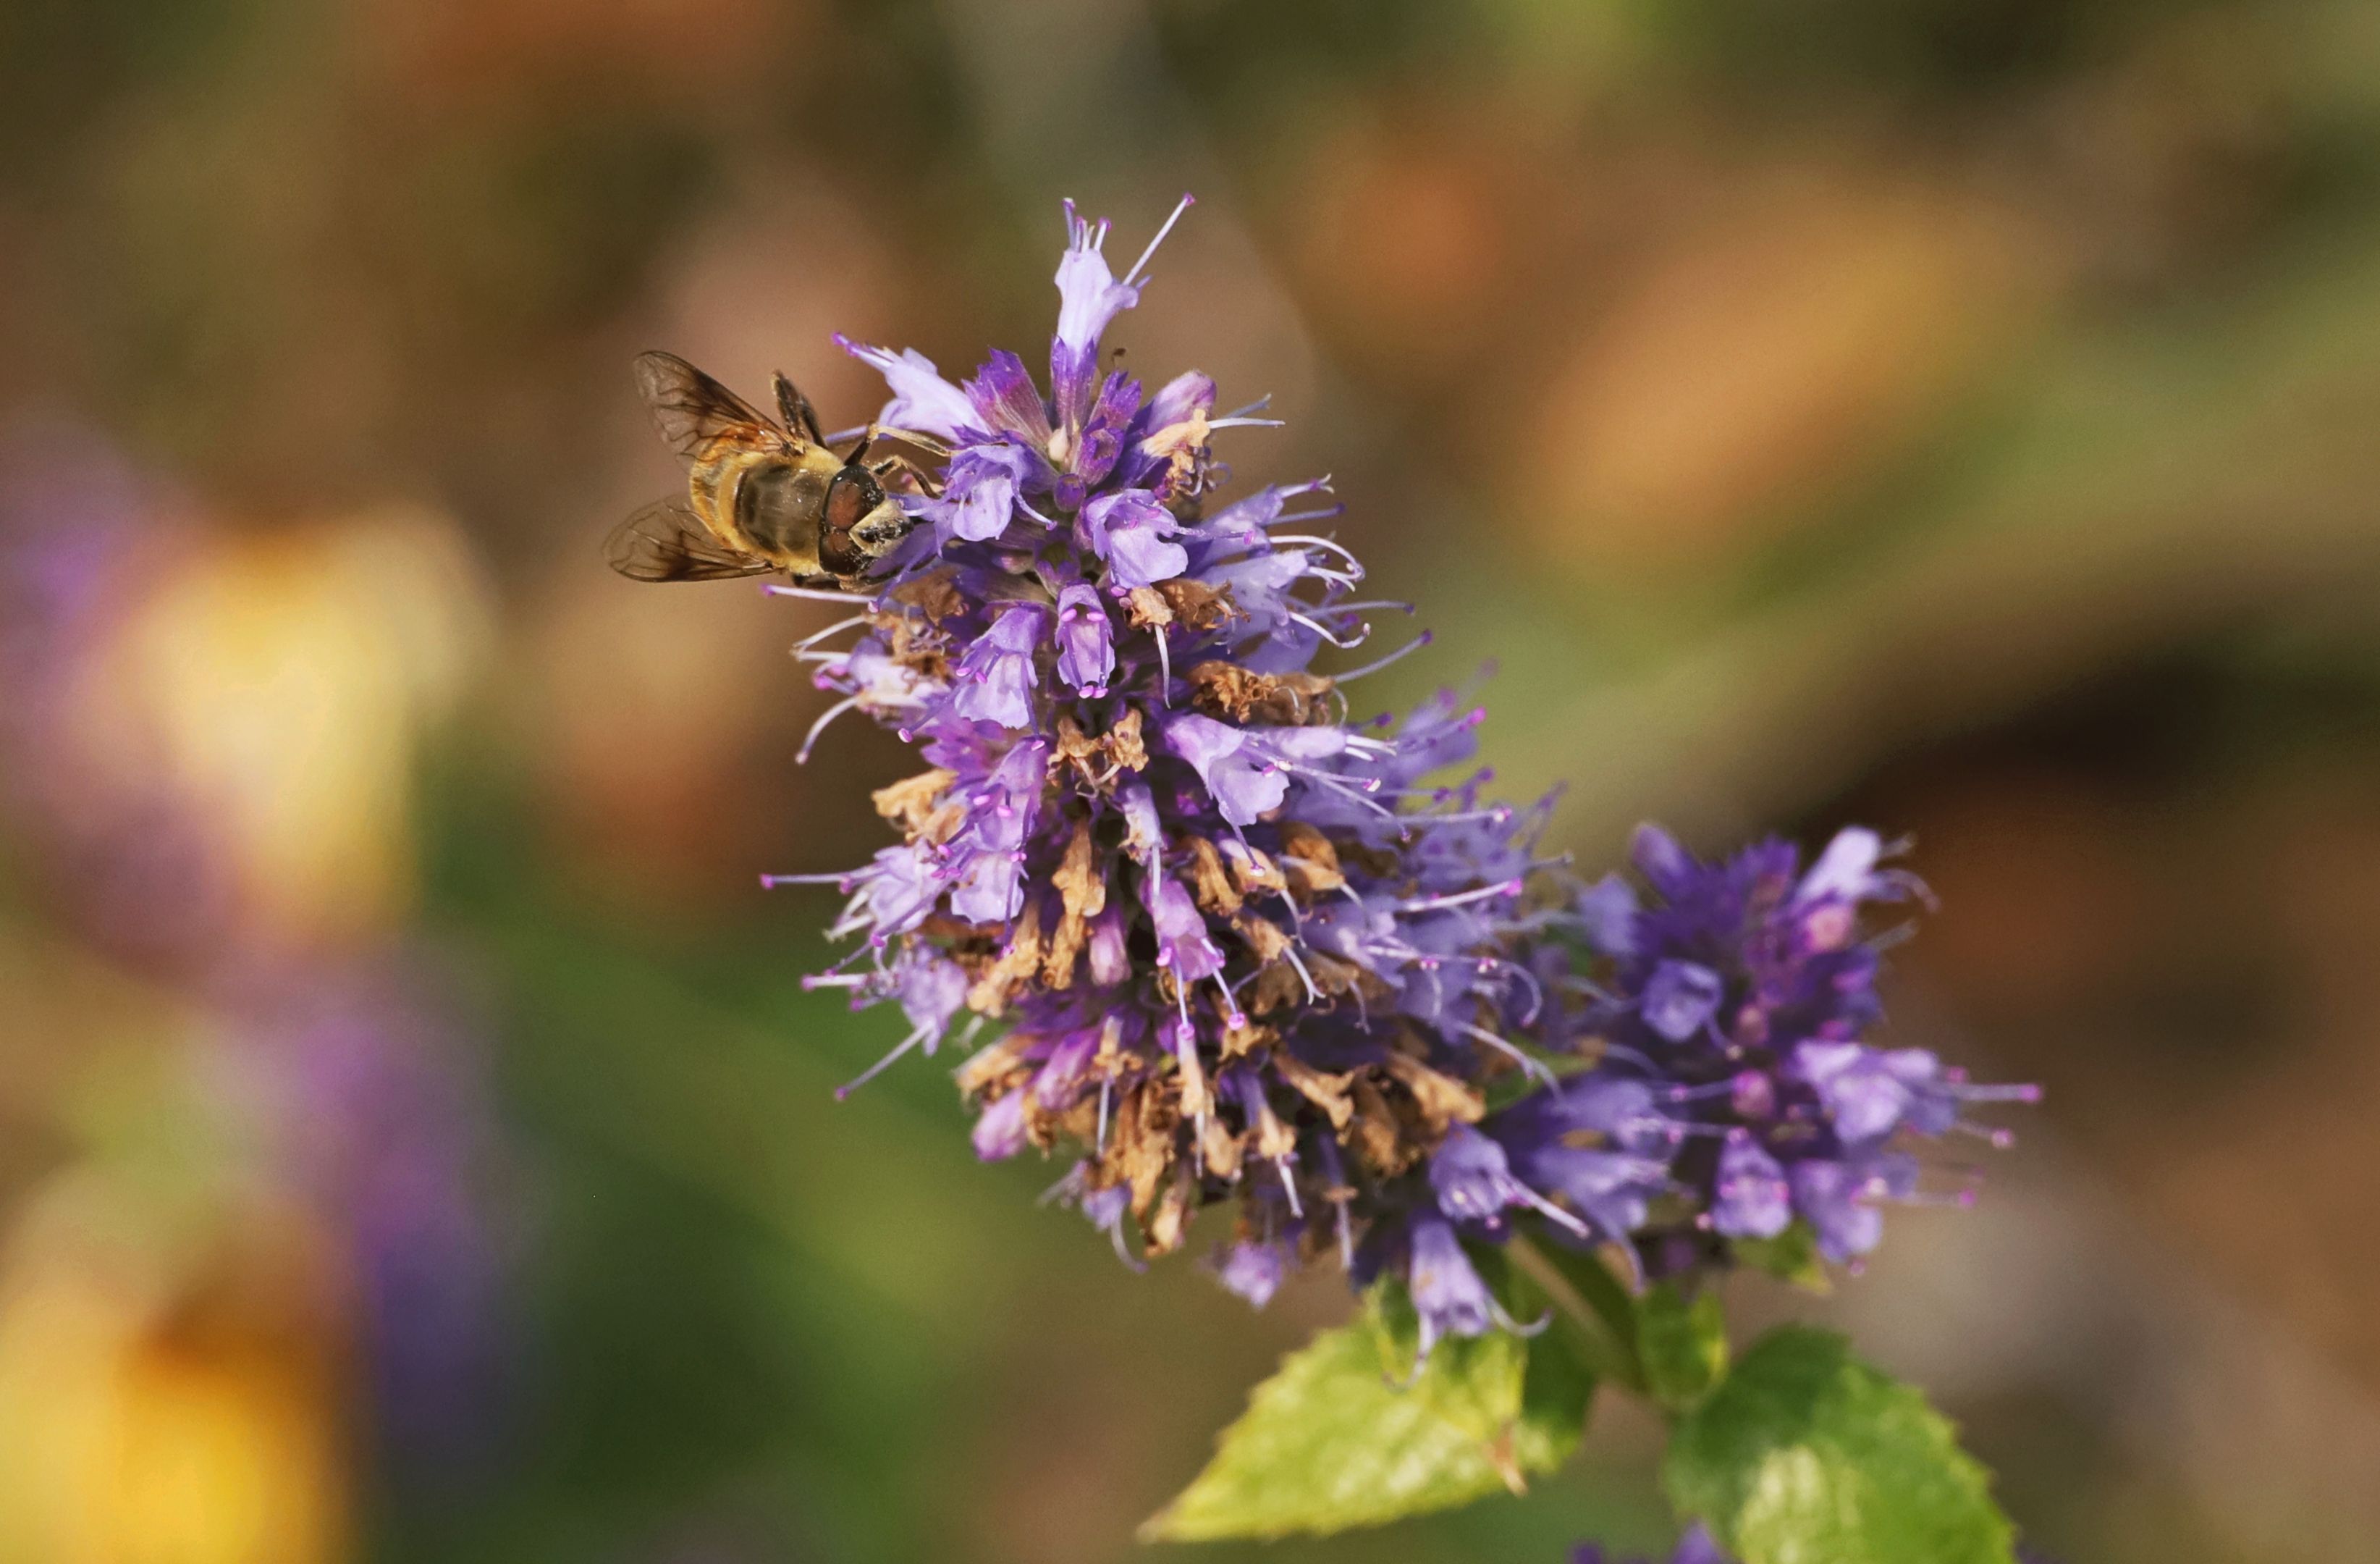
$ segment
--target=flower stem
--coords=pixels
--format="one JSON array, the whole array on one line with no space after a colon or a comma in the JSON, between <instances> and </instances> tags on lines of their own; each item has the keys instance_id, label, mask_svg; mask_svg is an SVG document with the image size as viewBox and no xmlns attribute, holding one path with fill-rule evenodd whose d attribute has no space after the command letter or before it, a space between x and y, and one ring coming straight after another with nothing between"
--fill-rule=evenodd
<instances>
[{"instance_id":1,"label":"flower stem","mask_svg":"<svg viewBox=\"0 0 2380 1564\"><path fill-rule=\"evenodd\" d=\"M1634 1346L1633 1307L1630 1300L1598 1258L1587 1254L1568 1265L1549 1254L1528 1237L1515 1233L1506 1248L1512 1264L1544 1291L1585 1363L1599 1378L1619 1384L1641 1394L1645 1390L1645 1375Z\"/></svg>"}]
</instances>

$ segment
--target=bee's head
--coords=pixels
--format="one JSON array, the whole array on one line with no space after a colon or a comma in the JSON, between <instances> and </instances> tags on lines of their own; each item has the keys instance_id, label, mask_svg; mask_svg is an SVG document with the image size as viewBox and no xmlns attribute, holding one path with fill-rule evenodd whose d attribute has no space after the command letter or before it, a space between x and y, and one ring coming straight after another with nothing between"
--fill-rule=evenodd
<instances>
[{"instance_id":1,"label":"bee's head","mask_svg":"<svg viewBox=\"0 0 2380 1564\"><path fill-rule=\"evenodd\" d=\"M909 532L915 521L866 467L855 463L844 466L832 480L826 496L821 560L831 569L842 574L856 574L890 553Z\"/></svg>"}]
</instances>

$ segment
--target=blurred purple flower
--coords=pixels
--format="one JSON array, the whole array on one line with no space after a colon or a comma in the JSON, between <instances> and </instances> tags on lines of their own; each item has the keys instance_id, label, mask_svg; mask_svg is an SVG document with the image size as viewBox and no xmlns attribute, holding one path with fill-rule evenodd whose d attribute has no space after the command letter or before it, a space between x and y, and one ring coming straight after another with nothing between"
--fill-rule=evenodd
<instances>
[{"instance_id":1,"label":"blurred purple flower","mask_svg":"<svg viewBox=\"0 0 2380 1564\"><path fill-rule=\"evenodd\" d=\"M97 431L28 422L0 434L0 800L45 887L87 939L145 963L187 971L212 959L224 931L236 926L233 875L194 807L164 779L135 782L121 767L97 768L77 732L78 707L89 699L88 674L108 639L140 602L152 569L171 551L173 529L163 519L168 502Z\"/></svg>"},{"instance_id":2,"label":"blurred purple flower","mask_svg":"<svg viewBox=\"0 0 2380 1564\"><path fill-rule=\"evenodd\" d=\"M253 1061L270 1076L290 1161L288 1171L349 1242L376 1416L388 1448L403 1463L452 1474L482 1466L501 1441L514 1345L504 1294L504 1244L492 1206L494 1142L470 1032L446 1013L439 974L417 962L369 960L290 970L248 982L234 1003Z\"/></svg>"},{"instance_id":3,"label":"blurred purple flower","mask_svg":"<svg viewBox=\"0 0 2380 1564\"><path fill-rule=\"evenodd\" d=\"M1679 1540L1666 1564L1733 1564L1706 1528L1697 1523L1689 1527ZM1571 1554L1571 1564L1652 1564L1641 1555L1631 1558L1609 1555L1600 1544L1580 1544Z\"/></svg>"},{"instance_id":4,"label":"blurred purple flower","mask_svg":"<svg viewBox=\"0 0 2380 1564\"><path fill-rule=\"evenodd\" d=\"M1712 864L1696 860L1667 834L1648 825L1638 832L1633 857L1656 899L1640 907L1623 881L1607 881L1581 896L1576 917L1609 957L1611 971L1584 1021L1605 1044L1609 1072L1645 1083L1646 1113L1668 1120L1672 1178L1692 1195L1678 1218L1726 1239L1774 1238L1797 1217L1808 1224L1824 1256L1840 1263L1868 1252L1882 1237L1881 1202L1971 1199L1968 1187L1943 1197L1920 1194L1920 1163L1893 1142L1967 1130L1970 1108L1993 1102L2034 1100L2034 1087L1973 1085L1924 1049L1880 1050L1862 1039L1883 1015L1876 992L1877 948L1858 936L1864 905L1921 899L1925 887L1904 872L1879 867L1884 849L1872 831L1842 831L1805 873L1793 847L1771 840Z\"/></svg>"}]
</instances>

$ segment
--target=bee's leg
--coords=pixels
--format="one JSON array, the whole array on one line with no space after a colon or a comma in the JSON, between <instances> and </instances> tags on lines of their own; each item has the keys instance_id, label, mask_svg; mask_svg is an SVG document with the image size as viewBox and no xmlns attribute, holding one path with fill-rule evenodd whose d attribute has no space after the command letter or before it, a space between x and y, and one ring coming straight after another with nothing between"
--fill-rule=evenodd
<instances>
[{"instance_id":1,"label":"bee's leg","mask_svg":"<svg viewBox=\"0 0 2380 1564\"><path fill-rule=\"evenodd\" d=\"M954 447L938 436L917 431L890 426L872 426L876 434L883 437L915 446L938 458L946 458L953 454Z\"/></svg>"},{"instance_id":2,"label":"bee's leg","mask_svg":"<svg viewBox=\"0 0 2380 1564\"><path fill-rule=\"evenodd\" d=\"M813 405L780 371L772 376L773 388L782 416L788 430L804 436L815 445L825 446L827 442Z\"/></svg>"},{"instance_id":3,"label":"bee's leg","mask_svg":"<svg viewBox=\"0 0 2380 1564\"><path fill-rule=\"evenodd\" d=\"M880 458L869 466L869 470L880 479L896 472L909 476L929 497L940 496L941 485L936 476L909 456L896 452Z\"/></svg>"}]
</instances>

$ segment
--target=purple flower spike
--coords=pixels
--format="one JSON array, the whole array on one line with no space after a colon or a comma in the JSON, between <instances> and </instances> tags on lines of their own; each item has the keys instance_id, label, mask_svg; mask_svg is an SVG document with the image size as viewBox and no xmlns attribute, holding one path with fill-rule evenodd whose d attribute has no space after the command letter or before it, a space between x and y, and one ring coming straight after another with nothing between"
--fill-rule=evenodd
<instances>
[{"instance_id":1,"label":"purple flower spike","mask_svg":"<svg viewBox=\"0 0 2380 1564\"><path fill-rule=\"evenodd\" d=\"M1837 1136L1849 1142L1878 1140L1900 1126L1914 1100L1895 1056L1854 1043L1804 1042L1794 1049L1793 1059L1798 1074L1814 1088L1831 1118Z\"/></svg>"},{"instance_id":2,"label":"purple flower spike","mask_svg":"<svg viewBox=\"0 0 2380 1564\"><path fill-rule=\"evenodd\" d=\"M1081 531L1093 554L1109 565L1111 584L1123 588L1149 587L1182 575L1189 568L1188 551L1169 539L1180 532L1179 525L1150 491L1128 491L1100 495L1082 507Z\"/></svg>"},{"instance_id":3,"label":"purple flower spike","mask_svg":"<svg viewBox=\"0 0 2380 1564\"><path fill-rule=\"evenodd\" d=\"M1071 201L1064 204L1070 241L1054 277L1061 295L1061 310L1050 353L1053 397L1066 430L1079 430L1086 421L1091 380L1101 337L1117 314L1138 304L1142 269L1192 201L1186 196L1123 279L1116 279L1102 250L1111 226L1104 220L1087 221L1078 215Z\"/></svg>"},{"instance_id":4,"label":"purple flower spike","mask_svg":"<svg viewBox=\"0 0 2380 1564\"><path fill-rule=\"evenodd\" d=\"M1630 910L1623 941L1595 940L1610 962L1584 1021L1608 1043L1608 1070L1641 1079L1662 1112L1677 1120L1670 1175L1692 1192L1679 1232L1706 1231L1725 1239L1774 1237L1797 1219L1808 1225L1828 1258L1844 1262L1870 1251L1881 1239L1884 1204L1944 1198L1919 1194L1920 1164L1893 1144L1966 1130L1968 1110L1985 1102L2031 1098L2031 1088L1973 1086L1923 1049L1880 1050L1863 1040L1883 1015L1876 992L1877 950L1858 936L1862 908L1924 895L1913 876L1881 865L1882 838L1862 828L1841 832L1806 874L1791 846L1765 841L1719 862L1703 863L1664 831L1640 828L1633 855L1655 898ZM1617 921L1619 895L1598 889L1609 923ZM1660 1246L1663 1253L1704 1252L1688 1244ZM1716 1046L1679 1048L1698 1035Z\"/></svg>"},{"instance_id":5,"label":"purple flower spike","mask_svg":"<svg viewBox=\"0 0 2380 1564\"><path fill-rule=\"evenodd\" d=\"M1719 1155L1712 1213L1714 1229L1730 1238L1772 1238L1784 1231L1793 1218L1789 1186L1779 1165L1746 1131L1735 1130L1727 1137Z\"/></svg>"},{"instance_id":6,"label":"purple flower spike","mask_svg":"<svg viewBox=\"0 0 2380 1564\"><path fill-rule=\"evenodd\" d=\"M1670 1042L1683 1042L1699 1032L1711 1016L1723 990L1720 977L1709 969L1690 961L1665 959L1658 964L1646 984L1643 1004L1645 1023Z\"/></svg>"},{"instance_id":7,"label":"purple flower spike","mask_svg":"<svg viewBox=\"0 0 2380 1564\"><path fill-rule=\"evenodd\" d=\"M1019 494L1035 470L1034 458L1029 451L1012 444L996 442L968 446L952 459L943 499L930 504L929 513L936 519L938 538L944 543L958 541L979 542L1000 538L1014 517Z\"/></svg>"},{"instance_id":8,"label":"purple flower spike","mask_svg":"<svg viewBox=\"0 0 2380 1564\"><path fill-rule=\"evenodd\" d=\"M1280 768L1266 764L1251 747L1251 736L1244 730L1194 713L1176 716L1165 725L1165 739L1171 751L1190 764L1207 788L1223 819L1234 826L1250 825L1281 805L1289 791L1288 778Z\"/></svg>"},{"instance_id":9,"label":"purple flower spike","mask_svg":"<svg viewBox=\"0 0 2380 1564\"><path fill-rule=\"evenodd\" d=\"M1006 435L1035 451L1048 455L1053 443L1048 409L1022 359L1010 351L995 350L977 375L965 384L964 399L985 428ZM959 467L959 458L953 458L953 471Z\"/></svg>"},{"instance_id":10,"label":"purple flower spike","mask_svg":"<svg viewBox=\"0 0 2380 1564\"><path fill-rule=\"evenodd\" d=\"M1497 1321L1499 1308L1483 1279L1463 1252L1453 1228L1440 1216L1422 1213L1409 1223L1412 1250L1408 1285L1420 1325L1417 1367L1428 1357L1436 1342L1445 1336L1474 1337L1486 1333Z\"/></svg>"},{"instance_id":11,"label":"purple flower spike","mask_svg":"<svg viewBox=\"0 0 2380 1564\"><path fill-rule=\"evenodd\" d=\"M988 1107L978 1120L971 1138L978 1156L986 1161L1002 1160L1019 1153L1026 1142L1026 1097L1021 1092L1003 1098Z\"/></svg>"},{"instance_id":12,"label":"purple flower spike","mask_svg":"<svg viewBox=\"0 0 2380 1564\"><path fill-rule=\"evenodd\" d=\"M992 722L1008 728L1029 727L1034 715L1031 697L1037 679L1035 654L1042 638L1045 611L1030 605L1015 605L1003 609L959 663L957 672L962 684L953 706L956 715L975 720Z\"/></svg>"},{"instance_id":13,"label":"purple flower spike","mask_svg":"<svg viewBox=\"0 0 2380 1564\"><path fill-rule=\"evenodd\" d=\"M884 348L859 344L838 334L834 340L852 355L883 373L894 396L881 411L880 422L886 426L926 433L946 439L955 439L975 422L975 409L964 393L942 379L932 361L912 348L896 355Z\"/></svg>"},{"instance_id":14,"label":"purple flower spike","mask_svg":"<svg viewBox=\"0 0 2380 1564\"><path fill-rule=\"evenodd\" d=\"M1063 587L1059 593L1057 638L1060 650L1056 665L1060 677L1083 695L1093 698L1105 694L1107 682L1115 666L1111 625L1096 590L1087 583L1075 582Z\"/></svg>"},{"instance_id":15,"label":"purple flower spike","mask_svg":"<svg viewBox=\"0 0 2380 1564\"><path fill-rule=\"evenodd\" d=\"M810 652L822 683L918 751L920 771L875 796L902 841L840 878L850 958L815 983L903 1008L910 1031L879 1068L960 1034L981 1042L957 1070L984 1159L1067 1147L1073 1168L1052 1191L1107 1234L1128 1262L1181 1249L1202 1209L1236 1208L1213 1267L1227 1288L1261 1303L1302 1257L1336 1256L1356 1279L1400 1278L1420 1310L1426 1343L1511 1326L1463 1247L1527 1230L1573 1248L1615 1243L1647 1271L1729 1260L1730 1243L1807 1223L1828 1253L1848 1259L1875 1243L1879 1204L1916 1195L1918 1173L1902 1142L1965 1128L1968 1113L2015 1090L1976 1086L1922 1050L1875 1051L1876 949L1860 935L1865 908L1922 895L1871 831L1845 832L1810 870L1781 842L1708 865L1652 826L1634 842L1640 878L1582 883L1539 844L1550 810L1500 802L1472 762L1482 709L1447 690L1397 719L1356 704L1377 654L1361 563L1318 528L1333 511L1321 481L1271 487L1218 505L1217 436L1265 420L1215 415L1216 385L1195 371L1150 385L1098 369L1102 333L1141 297L1148 254L1118 276L1103 250L1107 229L1069 211L1049 385L1003 350L956 385L917 354L845 345L888 377L887 419L952 446L937 471L892 481L920 527L841 652Z\"/></svg>"},{"instance_id":16,"label":"purple flower spike","mask_svg":"<svg viewBox=\"0 0 2380 1564\"><path fill-rule=\"evenodd\" d=\"M1607 956L1624 957L1633 954L1637 899L1634 888L1616 874L1597 883L1579 894L1575 905L1584 935L1591 949Z\"/></svg>"},{"instance_id":17,"label":"purple flower spike","mask_svg":"<svg viewBox=\"0 0 2380 1564\"><path fill-rule=\"evenodd\" d=\"M1216 1265L1217 1279L1229 1290L1246 1300L1253 1307L1262 1308L1269 1301L1284 1279L1290 1258L1278 1241L1257 1242L1242 1241L1232 1244Z\"/></svg>"},{"instance_id":18,"label":"purple flower spike","mask_svg":"<svg viewBox=\"0 0 2380 1564\"><path fill-rule=\"evenodd\" d=\"M1540 1212L1559 1228L1584 1240L1592 1235L1588 1224L1553 1204L1512 1175L1507 1152L1501 1143L1465 1124L1453 1124L1429 1165L1429 1182L1440 1212L1454 1221L1477 1225L1490 1236L1502 1236L1506 1209L1524 1206Z\"/></svg>"},{"instance_id":19,"label":"purple flower spike","mask_svg":"<svg viewBox=\"0 0 2380 1564\"><path fill-rule=\"evenodd\" d=\"M1095 222L1081 218L1070 200L1064 203L1070 240L1054 278L1061 294L1061 311L1054 338L1061 347L1076 353L1094 348L1116 314L1138 303L1138 290L1128 283L1117 283L1102 251L1111 226L1104 218Z\"/></svg>"},{"instance_id":20,"label":"purple flower spike","mask_svg":"<svg viewBox=\"0 0 2380 1564\"><path fill-rule=\"evenodd\" d=\"M1140 407L1140 385L1118 371L1107 378L1069 452L1065 471L1057 486L1057 502L1061 508L1078 508L1091 489L1113 470L1123 452L1125 434Z\"/></svg>"},{"instance_id":21,"label":"purple flower spike","mask_svg":"<svg viewBox=\"0 0 2380 1564\"><path fill-rule=\"evenodd\" d=\"M1511 1192L1515 1187L1502 1146L1466 1125L1455 1125L1429 1164L1430 1184L1442 1212L1454 1221L1492 1222L1513 1200Z\"/></svg>"},{"instance_id":22,"label":"purple flower spike","mask_svg":"<svg viewBox=\"0 0 2380 1564\"><path fill-rule=\"evenodd\" d=\"M1208 935L1208 925L1191 893L1171 875L1159 873L1143 880L1144 894L1156 942L1158 968L1172 973L1179 984L1188 984L1211 976L1221 970L1225 960L1221 950Z\"/></svg>"},{"instance_id":23,"label":"purple flower spike","mask_svg":"<svg viewBox=\"0 0 2380 1564\"><path fill-rule=\"evenodd\" d=\"M1844 1262L1871 1252L1882 1239L1883 1219L1874 1202L1896 1194L1906 1195L1913 1188L1914 1168L1901 1158L1888 1167L1881 1162L1809 1158L1793 1163L1789 1177L1795 1210L1813 1225L1821 1252L1832 1261Z\"/></svg>"}]
</instances>

